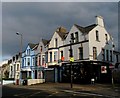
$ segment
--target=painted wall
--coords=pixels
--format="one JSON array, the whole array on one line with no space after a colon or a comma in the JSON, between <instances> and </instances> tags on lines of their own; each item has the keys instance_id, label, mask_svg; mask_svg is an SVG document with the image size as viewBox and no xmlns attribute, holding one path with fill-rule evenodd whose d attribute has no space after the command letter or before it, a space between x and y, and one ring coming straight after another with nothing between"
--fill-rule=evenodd
<instances>
[{"instance_id":1,"label":"painted wall","mask_svg":"<svg viewBox=\"0 0 120 98\"><path fill-rule=\"evenodd\" d=\"M92 60L93 60L93 47L96 47L97 49L97 60L100 60L101 62L102 58L102 48L104 48L106 52L107 49L108 51L109 49L109 51L113 49L112 44L112 40L110 39L110 35L109 34L104 27L102 27L98 25L99 26L97 26L92 30L89 32L89 55L90 55L89 59ZM96 29L98 31L99 35L99 41L96 40ZM105 35L106 33L108 37L108 44L106 44L106 40ZM109 62L110 60L110 51L109 53ZM105 60L106 58L106 53L105 55Z\"/></svg>"}]
</instances>

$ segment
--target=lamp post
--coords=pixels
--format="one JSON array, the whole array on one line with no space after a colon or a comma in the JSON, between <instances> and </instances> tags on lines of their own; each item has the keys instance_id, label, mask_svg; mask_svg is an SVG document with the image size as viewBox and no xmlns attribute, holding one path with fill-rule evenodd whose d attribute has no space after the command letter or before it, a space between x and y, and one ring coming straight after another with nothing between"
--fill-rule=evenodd
<instances>
[{"instance_id":1,"label":"lamp post","mask_svg":"<svg viewBox=\"0 0 120 98\"><path fill-rule=\"evenodd\" d=\"M20 43L20 57L22 57L22 41L23 37L21 33L17 32L16 33L16 34L21 36Z\"/></svg>"},{"instance_id":2,"label":"lamp post","mask_svg":"<svg viewBox=\"0 0 120 98\"><path fill-rule=\"evenodd\" d=\"M22 43L23 37L21 33L17 32L15 33L20 36L20 68L22 65Z\"/></svg>"},{"instance_id":3,"label":"lamp post","mask_svg":"<svg viewBox=\"0 0 120 98\"><path fill-rule=\"evenodd\" d=\"M73 74L72 65L72 61L70 60L70 72L71 82L71 89L73 86ZM71 42L70 40L70 59L72 58L73 58L73 54Z\"/></svg>"}]
</instances>

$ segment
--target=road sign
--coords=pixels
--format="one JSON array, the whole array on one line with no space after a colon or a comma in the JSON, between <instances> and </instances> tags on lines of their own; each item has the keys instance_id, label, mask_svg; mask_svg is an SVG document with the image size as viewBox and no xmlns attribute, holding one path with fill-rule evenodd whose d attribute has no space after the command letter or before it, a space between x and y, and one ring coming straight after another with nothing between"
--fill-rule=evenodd
<instances>
[{"instance_id":1,"label":"road sign","mask_svg":"<svg viewBox=\"0 0 120 98\"><path fill-rule=\"evenodd\" d=\"M70 61L73 62L74 62L74 57L70 57Z\"/></svg>"},{"instance_id":2,"label":"road sign","mask_svg":"<svg viewBox=\"0 0 120 98\"><path fill-rule=\"evenodd\" d=\"M105 66L101 66L101 73L107 73L107 67Z\"/></svg>"}]
</instances>

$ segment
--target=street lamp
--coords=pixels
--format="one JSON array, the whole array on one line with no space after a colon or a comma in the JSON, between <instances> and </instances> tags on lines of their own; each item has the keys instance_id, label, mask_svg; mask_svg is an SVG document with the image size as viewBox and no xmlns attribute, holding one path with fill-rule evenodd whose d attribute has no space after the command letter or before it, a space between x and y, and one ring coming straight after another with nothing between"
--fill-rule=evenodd
<instances>
[{"instance_id":1,"label":"street lamp","mask_svg":"<svg viewBox=\"0 0 120 98\"><path fill-rule=\"evenodd\" d=\"M22 43L23 37L21 33L17 32L15 33L20 36L20 66L22 66Z\"/></svg>"},{"instance_id":2,"label":"street lamp","mask_svg":"<svg viewBox=\"0 0 120 98\"><path fill-rule=\"evenodd\" d=\"M17 32L16 33L16 34L21 36L20 45L20 57L22 57L22 40L23 38L21 33Z\"/></svg>"},{"instance_id":3,"label":"street lamp","mask_svg":"<svg viewBox=\"0 0 120 98\"><path fill-rule=\"evenodd\" d=\"M71 80L71 89L73 86L73 74L72 65L72 61L70 60L70 70ZM70 59L72 58L73 58L73 54L71 42L70 40Z\"/></svg>"}]
</instances>

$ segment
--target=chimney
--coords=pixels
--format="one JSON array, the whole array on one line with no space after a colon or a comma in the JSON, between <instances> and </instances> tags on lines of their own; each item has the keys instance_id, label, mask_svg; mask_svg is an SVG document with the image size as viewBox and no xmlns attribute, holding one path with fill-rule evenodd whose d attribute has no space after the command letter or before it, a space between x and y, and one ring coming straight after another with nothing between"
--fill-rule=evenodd
<instances>
[{"instance_id":1,"label":"chimney","mask_svg":"<svg viewBox=\"0 0 120 98\"><path fill-rule=\"evenodd\" d=\"M104 27L104 23L103 18L102 16L96 16L96 24L100 26Z\"/></svg>"}]
</instances>

